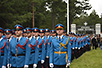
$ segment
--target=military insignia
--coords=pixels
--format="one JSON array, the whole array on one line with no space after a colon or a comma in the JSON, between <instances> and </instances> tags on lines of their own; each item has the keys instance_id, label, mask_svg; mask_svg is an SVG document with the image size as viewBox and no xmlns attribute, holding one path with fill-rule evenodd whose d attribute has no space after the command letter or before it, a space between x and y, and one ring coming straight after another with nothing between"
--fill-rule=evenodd
<instances>
[{"instance_id":1,"label":"military insignia","mask_svg":"<svg viewBox=\"0 0 102 68\"><path fill-rule=\"evenodd\" d=\"M46 31L48 31L47 28Z\"/></svg>"},{"instance_id":2,"label":"military insignia","mask_svg":"<svg viewBox=\"0 0 102 68\"><path fill-rule=\"evenodd\" d=\"M59 25L58 27L60 28L62 26Z\"/></svg>"},{"instance_id":3,"label":"military insignia","mask_svg":"<svg viewBox=\"0 0 102 68\"><path fill-rule=\"evenodd\" d=\"M57 39L57 38L56 37L56 39Z\"/></svg>"},{"instance_id":4,"label":"military insignia","mask_svg":"<svg viewBox=\"0 0 102 68\"><path fill-rule=\"evenodd\" d=\"M17 28L19 28L18 25Z\"/></svg>"},{"instance_id":5,"label":"military insignia","mask_svg":"<svg viewBox=\"0 0 102 68\"><path fill-rule=\"evenodd\" d=\"M7 31L8 33L8 30Z\"/></svg>"},{"instance_id":6,"label":"military insignia","mask_svg":"<svg viewBox=\"0 0 102 68\"><path fill-rule=\"evenodd\" d=\"M64 40L64 37L63 38Z\"/></svg>"},{"instance_id":7,"label":"military insignia","mask_svg":"<svg viewBox=\"0 0 102 68\"><path fill-rule=\"evenodd\" d=\"M43 31L41 30L40 30L41 32Z\"/></svg>"},{"instance_id":8,"label":"military insignia","mask_svg":"<svg viewBox=\"0 0 102 68\"><path fill-rule=\"evenodd\" d=\"M37 31L36 28L35 31Z\"/></svg>"}]
</instances>

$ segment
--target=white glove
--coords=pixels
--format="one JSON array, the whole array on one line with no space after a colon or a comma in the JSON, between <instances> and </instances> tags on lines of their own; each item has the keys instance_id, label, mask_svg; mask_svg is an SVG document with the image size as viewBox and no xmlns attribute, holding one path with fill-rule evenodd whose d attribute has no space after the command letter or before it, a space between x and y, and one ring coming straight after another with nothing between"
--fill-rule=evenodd
<instances>
[{"instance_id":1,"label":"white glove","mask_svg":"<svg viewBox=\"0 0 102 68\"><path fill-rule=\"evenodd\" d=\"M28 65L24 65L24 68L28 68Z\"/></svg>"},{"instance_id":2,"label":"white glove","mask_svg":"<svg viewBox=\"0 0 102 68\"><path fill-rule=\"evenodd\" d=\"M10 68L11 66L11 64L7 64L7 67Z\"/></svg>"},{"instance_id":3,"label":"white glove","mask_svg":"<svg viewBox=\"0 0 102 68\"><path fill-rule=\"evenodd\" d=\"M37 64L33 64L33 68L36 68L37 66Z\"/></svg>"},{"instance_id":4,"label":"white glove","mask_svg":"<svg viewBox=\"0 0 102 68\"><path fill-rule=\"evenodd\" d=\"M78 49L80 49L79 47Z\"/></svg>"},{"instance_id":5,"label":"white glove","mask_svg":"<svg viewBox=\"0 0 102 68\"><path fill-rule=\"evenodd\" d=\"M50 67L54 67L53 63L50 63Z\"/></svg>"},{"instance_id":6,"label":"white glove","mask_svg":"<svg viewBox=\"0 0 102 68\"><path fill-rule=\"evenodd\" d=\"M72 49L74 49L73 47Z\"/></svg>"},{"instance_id":7,"label":"white glove","mask_svg":"<svg viewBox=\"0 0 102 68\"><path fill-rule=\"evenodd\" d=\"M49 58L49 56L46 56L46 58Z\"/></svg>"},{"instance_id":8,"label":"white glove","mask_svg":"<svg viewBox=\"0 0 102 68\"><path fill-rule=\"evenodd\" d=\"M74 48L77 49L77 47Z\"/></svg>"},{"instance_id":9,"label":"white glove","mask_svg":"<svg viewBox=\"0 0 102 68\"><path fill-rule=\"evenodd\" d=\"M41 60L42 65L44 62L44 60Z\"/></svg>"},{"instance_id":10,"label":"white glove","mask_svg":"<svg viewBox=\"0 0 102 68\"><path fill-rule=\"evenodd\" d=\"M6 66L2 66L2 68L6 68Z\"/></svg>"},{"instance_id":11,"label":"white glove","mask_svg":"<svg viewBox=\"0 0 102 68\"><path fill-rule=\"evenodd\" d=\"M67 67L71 64L69 63L65 66Z\"/></svg>"}]
</instances>

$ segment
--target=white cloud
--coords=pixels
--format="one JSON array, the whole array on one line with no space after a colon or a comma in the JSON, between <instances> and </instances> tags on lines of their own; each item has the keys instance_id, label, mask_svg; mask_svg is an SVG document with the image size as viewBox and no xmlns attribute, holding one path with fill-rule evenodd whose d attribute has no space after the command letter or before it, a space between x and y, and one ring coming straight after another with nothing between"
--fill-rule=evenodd
<instances>
[{"instance_id":1,"label":"white cloud","mask_svg":"<svg viewBox=\"0 0 102 68\"><path fill-rule=\"evenodd\" d=\"M90 5L91 3L92 9L88 11L87 11L89 15L91 13L93 9L94 10L95 10L99 16L100 14L101 16L102 10L102 0L89 0Z\"/></svg>"}]
</instances>

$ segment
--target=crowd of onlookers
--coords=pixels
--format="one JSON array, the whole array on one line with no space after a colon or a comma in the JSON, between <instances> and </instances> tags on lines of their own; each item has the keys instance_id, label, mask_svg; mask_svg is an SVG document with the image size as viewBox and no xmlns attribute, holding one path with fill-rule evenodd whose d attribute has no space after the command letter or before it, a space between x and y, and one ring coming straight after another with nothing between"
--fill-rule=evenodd
<instances>
[{"instance_id":1,"label":"crowd of onlookers","mask_svg":"<svg viewBox=\"0 0 102 68\"><path fill-rule=\"evenodd\" d=\"M92 43L91 46L92 44L92 49L97 49L98 47L101 48L102 51L102 38L100 34L97 35L93 34L94 35L90 35L91 43Z\"/></svg>"}]
</instances>

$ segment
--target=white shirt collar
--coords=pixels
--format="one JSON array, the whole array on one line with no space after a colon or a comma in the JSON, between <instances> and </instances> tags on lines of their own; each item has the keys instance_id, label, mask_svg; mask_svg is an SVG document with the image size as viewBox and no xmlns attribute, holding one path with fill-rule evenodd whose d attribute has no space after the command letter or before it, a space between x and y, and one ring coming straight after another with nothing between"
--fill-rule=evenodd
<instances>
[{"instance_id":1,"label":"white shirt collar","mask_svg":"<svg viewBox=\"0 0 102 68\"><path fill-rule=\"evenodd\" d=\"M34 38L36 37L34 36L33 36Z\"/></svg>"},{"instance_id":2,"label":"white shirt collar","mask_svg":"<svg viewBox=\"0 0 102 68\"><path fill-rule=\"evenodd\" d=\"M38 40L39 36L35 39Z\"/></svg>"},{"instance_id":3,"label":"white shirt collar","mask_svg":"<svg viewBox=\"0 0 102 68\"><path fill-rule=\"evenodd\" d=\"M45 36L48 38L49 38L49 36Z\"/></svg>"},{"instance_id":4,"label":"white shirt collar","mask_svg":"<svg viewBox=\"0 0 102 68\"><path fill-rule=\"evenodd\" d=\"M44 36L41 38L44 39Z\"/></svg>"},{"instance_id":5,"label":"white shirt collar","mask_svg":"<svg viewBox=\"0 0 102 68\"><path fill-rule=\"evenodd\" d=\"M63 35L59 36L58 35L58 39L60 37L62 40Z\"/></svg>"},{"instance_id":6,"label":"white shirt collar","mask_svg":"<svg viewBox=\"0 0 102 68\"><path fill-rule=\"evenodd\" d=\"M11 36L10 39L6 39L10 41L9 42L11 41Z\"/></svg>"},{"instance_id":7,"label":"white shirt collar","mask_svg":"<svg viewBox=\"0 0 102 68\"><path fill-rule=\"evenodd\" d=\"M1 41L3 38L0 39L0 40Z\"/></svg>"},{"instance_id":8,"label":"white shirt collar","mask_svg":"<svg viewBox=\"0 0 102 68\"><path fill-rule=\"evenodd\" d=\"M16 38L20 40L22 36L18 37Z\"/></svg>"},{"instance_id":9,"label":"white shirt collar","mask_svg":"<svg viewBox=\"0 0 102 68\"><path fill-rule=\"evenodd\" d=\"M30 41L32 39L32 35L29 39Z\"/></svg>"}]
</instances>

